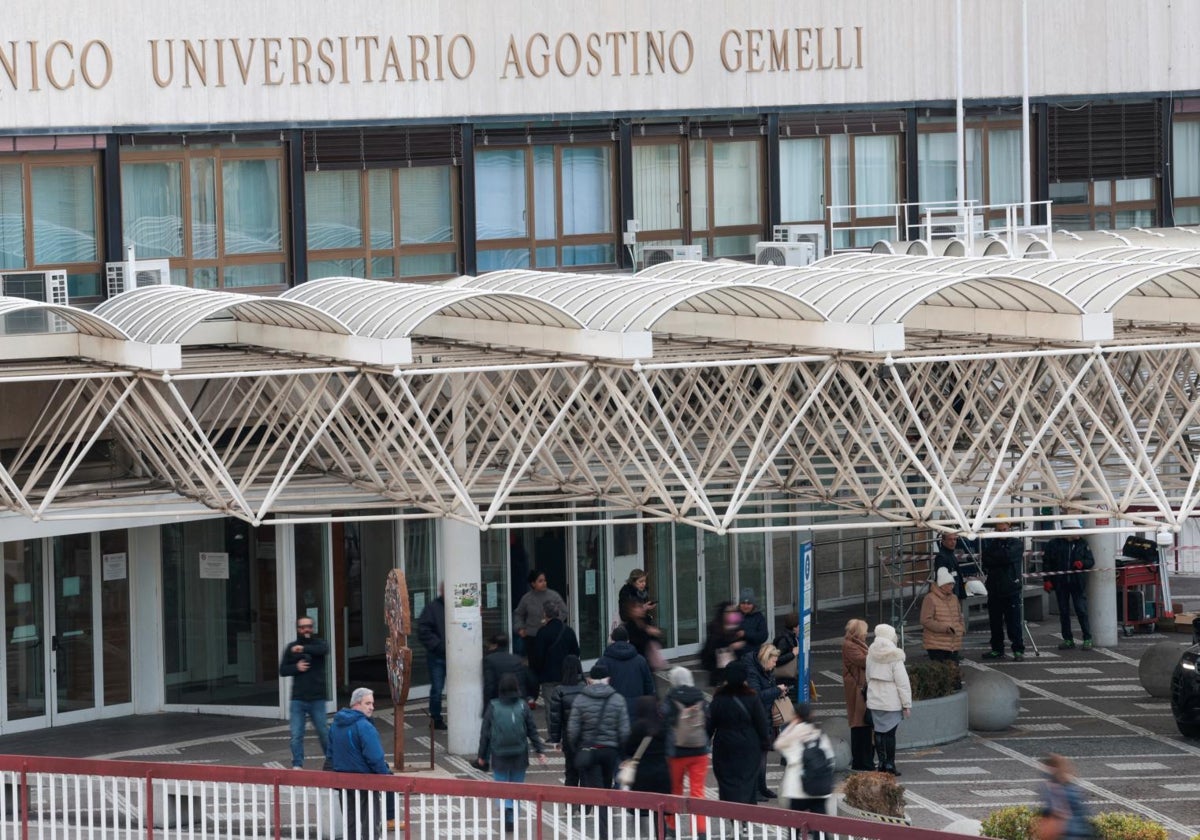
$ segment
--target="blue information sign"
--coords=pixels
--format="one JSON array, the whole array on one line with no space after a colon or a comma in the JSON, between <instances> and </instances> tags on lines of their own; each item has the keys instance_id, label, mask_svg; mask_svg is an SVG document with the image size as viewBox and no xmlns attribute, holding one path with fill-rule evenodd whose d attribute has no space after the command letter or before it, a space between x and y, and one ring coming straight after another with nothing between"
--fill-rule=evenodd
<instances>
[{"instance_id":1,"label":"blue information sign","mask_svg":"<svg viewBox=\"0 0 1200 840\"><path fill-rule=\"evenodd\" d=\"M800 619L799 638L800 651L797 663L797 699L803 702L810 702L810 652L812 609L814 596L813 587L813 543L809 541L801 544L798 558L799 568L798 614Z\"/></svg>"}]
</instances>

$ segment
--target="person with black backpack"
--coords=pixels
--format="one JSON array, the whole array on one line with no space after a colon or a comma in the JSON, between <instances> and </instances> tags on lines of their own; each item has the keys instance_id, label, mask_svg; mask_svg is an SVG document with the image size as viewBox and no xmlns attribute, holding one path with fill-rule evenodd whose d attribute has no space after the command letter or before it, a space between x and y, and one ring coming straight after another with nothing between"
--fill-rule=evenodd
<instances>
[{"instance_id":1,"label":"person with black backpack","mask_svg":"<svg viewBox=\"0 0 1200 840\"><path fill-rule=\"evenodd\" d=\"M484 713L476 761L479 767L486 768L490 760L494 781L523 783L529 763L528 746L532 744L541 765L546 763L545 746L539 735L516 674L504 673L499 680L499 698L490 701ZM510 831L514 828L515 809L513 800L504 800L504 822L506 830Z\"/></svg>"},{"instance_id":2,"label":"person with black backpack","mask_svg":"<svg viewBox=\"0 0 1200 840\"><path fill-rule=\"evenodd\" d=\"M685 780L688 788L686 796L704 799L705 781L709 767L709 739L707 729L708 703L702 691L695 687L692 672L683 666L675 666L668 673L671 686L663 705L664 727L667 733L667 752L671 783L671 794L683 797ZM701 815L696 818L695 831L702 836L706 833L706 818ZM676 830L674 813L667 813L666 824L670 831Z\"/></svg>"},{"instance_id":3,"label":"person with black backpack","mask_svg":"<svg viewBox=\"0 0 1200 840\"><path fill-rule=\"evenodd\" d=\"M806 702L795 705L796 717L780 734L774 743L775 749L782 754L787 763L781 787L781 796L787 799L790 810L824 814L829 813L830 797L833 791L835 753L830 739L812 719L812 709ZM809 834L814 838L821 836L817 831Z\"/></svg>"}]
</instances>

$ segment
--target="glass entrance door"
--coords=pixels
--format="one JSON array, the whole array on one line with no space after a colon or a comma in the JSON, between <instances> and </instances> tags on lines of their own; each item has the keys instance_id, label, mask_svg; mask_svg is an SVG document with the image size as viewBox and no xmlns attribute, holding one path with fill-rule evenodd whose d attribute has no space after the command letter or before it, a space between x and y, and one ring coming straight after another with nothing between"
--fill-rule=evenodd
<instances>
[{"instance_id":1,"label":"glass entrance door","mask_svg":"<svg viewBox=\"0 0 1200 840\"><path fill-rule=\"evenodd\" d=\"M3 732L11 732L41 728L49 724L47 701L48 662L46 653L50 649L45 607L43 548L43 540L3 542L4 577L5 685Z\"/></svg>"},{"instance_id":2,"label":"glass entrance door","mask_svg":"<svg viewBox=\"0 0 1200 840\"><path fill-rule=\"evenodd\" d=\"M97 592L100 564L96 534L83 534L3 543L5 688L0 732L14 732L85 721L98 717L103 706L130 702L130 676L127 597L121 609L101 608L110 592ZM109 532L102 536L123 551L111 553L108 589L127 591L125 532ZM98 685L98 674L105 673L104 686ZM103 649L99 642L106 637L109 643Z\"/></svg>"},{"instance_id":3,"label":"glass entrance door","mask_svg":"<svg viewBox=\"0 0 1200 840\"><path fill-rule=\"evenodd\" d=\"M94 716L97 708L95 679L96 641L94 613L92 534L83 534L57 538L53 541L54 549L53 575L47 586L52 595L48 606L53 625L50 640L51 681L54 687L53 724L81 721Z\"/></svg>"}]
</instances>

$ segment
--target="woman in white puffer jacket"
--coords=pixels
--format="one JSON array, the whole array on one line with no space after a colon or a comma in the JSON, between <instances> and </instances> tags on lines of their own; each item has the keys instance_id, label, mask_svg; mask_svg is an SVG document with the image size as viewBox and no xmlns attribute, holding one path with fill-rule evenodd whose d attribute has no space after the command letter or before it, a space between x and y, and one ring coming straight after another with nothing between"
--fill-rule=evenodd
<instances>
[{"instance_id":1,"label":"woman in white puffer jacket","mask_svg":"<svg viewBox=\"0 0 1200 840\"><path fill-rule=\"evenodd\" d=\"M897 633L889 624L878 624L874 630L875 638L868 650L865 669L867 684L866 704L871 713L880 770L899 776L895 765L896 731L902 719L909 716L912 703L911 685L905 666L905 652L896 645Z\"/></svg>"}]
</instances>

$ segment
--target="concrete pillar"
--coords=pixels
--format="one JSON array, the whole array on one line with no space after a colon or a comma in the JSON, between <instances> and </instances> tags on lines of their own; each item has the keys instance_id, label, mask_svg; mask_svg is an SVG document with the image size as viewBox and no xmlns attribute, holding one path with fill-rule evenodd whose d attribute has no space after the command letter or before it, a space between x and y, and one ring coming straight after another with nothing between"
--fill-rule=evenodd
<instances>
[{"instance_id":1,"label":"concrete pillar","mask_svg":"<svg viewBox=\"0 0 1200 840\"><path fill-rule=\"evenodd\" d=\"M482 592L480 530L456 520L442 519L440 523L439 547L441 552L446 604L447 668L447 699L448 749L453 754L474 754L478 746L479 726L482 710L482 622L477 604L473 611L473 618L455 620L454 596L456 584L473 583Z\"/></svg>"},{"instance_id":2,"label":"concrete pillar","mask_svg":"<svg viewBox=\"0 0 1200 840\"><path fill-rule=\"evenodd\" d=\"M1089 619L1094 645L1098 647L1117 647L1119 632L1116 607L1115 557L1119 554L1127 534L1123 532L1087 535L1086 539L1095 559L1095 569L1086 575Z\"/></svg>"}]
</instances>

